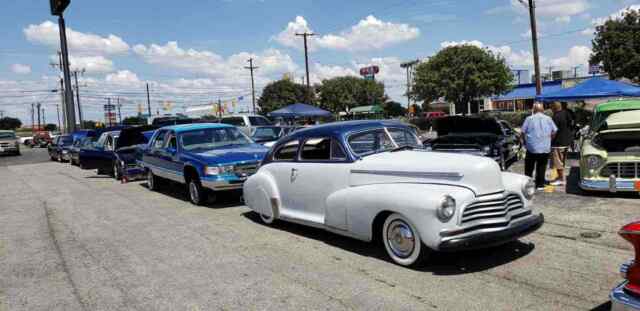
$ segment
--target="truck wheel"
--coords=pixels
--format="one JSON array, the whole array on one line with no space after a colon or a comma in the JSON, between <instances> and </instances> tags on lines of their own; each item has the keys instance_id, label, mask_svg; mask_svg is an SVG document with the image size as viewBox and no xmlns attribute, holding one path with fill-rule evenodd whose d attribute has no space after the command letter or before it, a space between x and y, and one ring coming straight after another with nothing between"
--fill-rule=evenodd
<instances>
[{"instance_id":1,"label":"truck wheel","mask_svg":"<svg viewBox=\"0 0 640 311\"><path fill-rule=\"evenodd\" d=\"M430 250L424 245L423 245L418 232L408 219L399 214L395 213L387 217L382 228L382 237L384 245L388 255L396 264L407 267L412 267L421 264L426 258Z\"/></svg>"},{"instance_id":2,"label":"truck wheel","mask_svg":"<svg viewBox=\"0 0 640 311\"><path fill-rule=\"evenodd\" d=\"M201 206L205 204L207 200L207 194L206 190L202 185L198 178L191 178L188 182L188 186L189 198L192 204L196 205Z\"/></svg>"},{"instance_id":3,"label":"truck wheel","mask_svg":"<svg viewBox=\"0 0 640 311\"><path fill-rule=\"evenodd\" d=\"M113 166L112 165L113 174L112 174L115 180L119 180L118 181L122 179L122 173L120 169L117 161L114 161Z\"/></svg>"},{"instance_id":4,"label":"truck wheel","mask_svg":"<svg viewBox=\"0 0 640 311\"><path fill-rule=\"evenodd\" d=\"M151 170L148 170L147 175L147 185L150 191L158 191L160 186L159 177L155 176Z\"/></svg>"}]
</instances>

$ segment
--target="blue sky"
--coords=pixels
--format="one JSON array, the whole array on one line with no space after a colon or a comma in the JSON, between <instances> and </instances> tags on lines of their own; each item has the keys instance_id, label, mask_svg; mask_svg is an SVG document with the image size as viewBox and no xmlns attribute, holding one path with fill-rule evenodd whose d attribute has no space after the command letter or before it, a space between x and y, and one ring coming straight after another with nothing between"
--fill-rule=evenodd
<instances>
[{"instance_id":1,"label":"blue sky","mask_svg":"<svg viewBox=\"0 0 640 311\"><path fill-rule=\"evenodd\" d=\"M528 18L524 9L516 0L495 0L479 1L457 0L312 1L264 0L156 1L82 1L74 0L67 11L72 66L87 69L80 83L87 118L101 119L101 105L107 97L120 98L125 115L137 113L137 105L142 102L145 81L151 84L154 109L170 101L169 111L180 112L187 107L205 105L219 98L226 102L243 97L234 108L240 110L248 108L250 87L248 71L242 68L249 57L256 59L258 88L289 73L299 82L305 71L301 39L292 35L297 31L311 30L319 34L310 41L312 82L339 75L356 74L360 66L375 64L381 67L379 79L387 85L387 93L394 99L404 103L405 77L399 62L431 56L444 46L463 43L479 45L502 55L514 69L530 69L531 62ZM33 92L57 87L58 73L49 66L57 49L56 19L49 15L48 0L3 0L3 17L0 22L4 35L0 45L0 85L6 94L0 101L0 110L28 121L30 102L39 101L45 104L48 121L54 120L58 97L52 94ZM538 8L543 66L566 70L576 65L586 70L593 28L603 19L638 2L625 0L538 0Z\"/></svg>"}]
</instances>

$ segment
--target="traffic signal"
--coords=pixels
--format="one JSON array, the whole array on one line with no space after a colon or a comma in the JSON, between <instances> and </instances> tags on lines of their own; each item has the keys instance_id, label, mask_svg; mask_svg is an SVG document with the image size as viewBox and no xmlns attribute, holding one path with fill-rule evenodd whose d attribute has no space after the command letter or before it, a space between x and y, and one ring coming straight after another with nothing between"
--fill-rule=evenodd
<instances>
[{"instance_id":1,"label":"traffic signal","mask_svg":"<svg viewBox=\"0 0 640 311\"><path fill-rule=\"evenodd\" d=\"M59 16L63 13L70 3L70 0L50 0L51 14L54 15Z\"/></svg>"}]
</instances>

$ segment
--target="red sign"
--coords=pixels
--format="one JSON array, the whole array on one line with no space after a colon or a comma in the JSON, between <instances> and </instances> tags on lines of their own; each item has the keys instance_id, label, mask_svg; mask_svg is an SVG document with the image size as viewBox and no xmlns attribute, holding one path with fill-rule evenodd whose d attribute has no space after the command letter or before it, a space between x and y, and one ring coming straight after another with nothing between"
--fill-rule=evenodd
<instances>
[{"instance_id":1,"label":"red sign","mask_svg":"<svg viewBox=\"0 0 640 311\"><path fill-rule=\"evenodd\" d=\"M365 67L360 69L360 75L363 76L371 76L379 73L379 67L377 66L368 66L370 67Z\"/></svg>"}]
</instances>

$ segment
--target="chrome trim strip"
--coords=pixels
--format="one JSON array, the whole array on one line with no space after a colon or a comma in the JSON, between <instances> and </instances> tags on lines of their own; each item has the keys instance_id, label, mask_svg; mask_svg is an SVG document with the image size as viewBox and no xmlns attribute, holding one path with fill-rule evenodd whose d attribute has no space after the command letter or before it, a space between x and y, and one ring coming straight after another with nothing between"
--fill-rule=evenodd
<instances>
[{"instance_id":1,"label":"chrome trim strip","mask_svg":"<svg viewBox=\"0 0 640 311\"><path fill-rule=\"evenodd\" d=\"M417 172L395 171L367 170L351 170L351 174L364 174L384 176L405 177L435 179L461 180L464 176L462 173L454 172Z\"/></svg>"}]
</instances>

